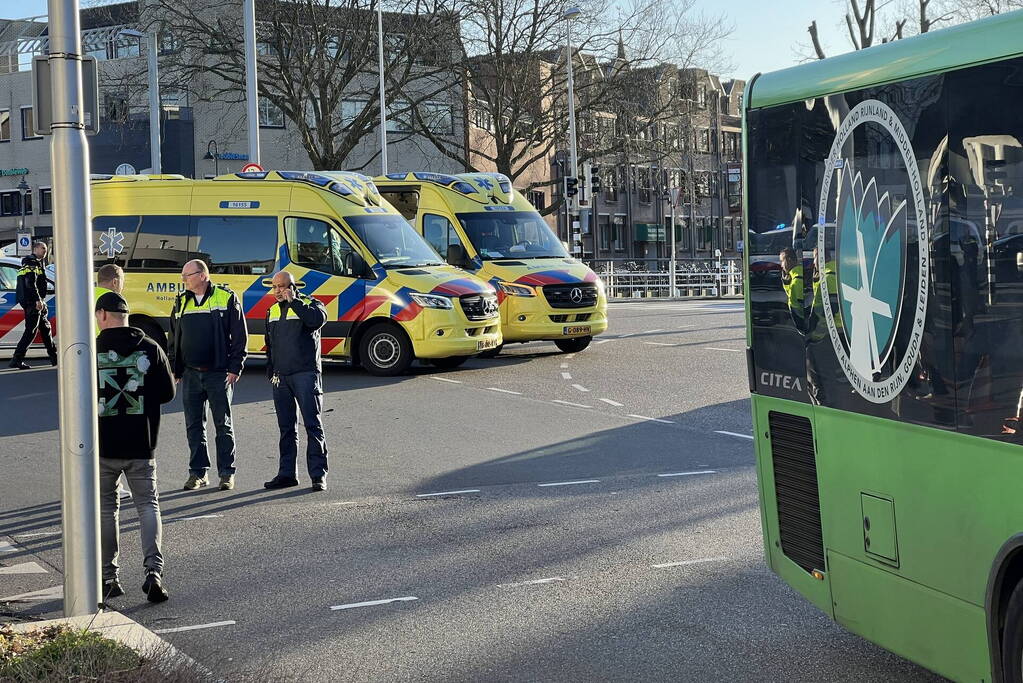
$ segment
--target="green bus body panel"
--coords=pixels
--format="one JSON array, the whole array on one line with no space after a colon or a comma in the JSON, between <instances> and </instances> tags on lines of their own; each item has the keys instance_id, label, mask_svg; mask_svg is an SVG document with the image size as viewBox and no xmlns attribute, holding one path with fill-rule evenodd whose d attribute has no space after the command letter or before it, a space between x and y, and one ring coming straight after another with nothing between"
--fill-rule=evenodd
<instances>
[{"instance_id":1,"label":"green bus body panel","mask_svg":"<svg viewBox=\"0 0 1023 683\"><path fill-rule=\"evenodd\" d=\"M834 611L835 619L849 630L906 658L922 663L930 669L955 681L990 681L990 662L987 656L987 641L984 609L932 590L875 567L868 566L841 553L828 551L829 578L835 595Z\"/></svg>"},{"instance_id":2,"label":"green bus body panel","mask_svg":"<svg viewBox=\"0 0 1023 683\"><path fill-rule=\"evenodd\" d=\"M1023 52L1023 9L959 25L778 71L760 75L747 95L749 108L768 107L907 79L918 76L1006 58Z\"/></svg>"}]
</instances>

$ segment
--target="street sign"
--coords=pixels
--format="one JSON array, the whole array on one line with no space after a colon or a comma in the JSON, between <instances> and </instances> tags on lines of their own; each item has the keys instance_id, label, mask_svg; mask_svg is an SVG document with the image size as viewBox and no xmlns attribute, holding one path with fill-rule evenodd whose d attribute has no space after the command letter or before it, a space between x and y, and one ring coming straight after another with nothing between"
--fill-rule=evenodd
<instances>
[{"instance_id":1,"label":"street sign","mask_svg":"<svg viewBox=\"0 0 1023 683\"><path fill-rule=\"evenodd\" d=\"M30 232L17 232L17 247L16 256L26 256L31 255L32 236Z\"/></svg>"},{"instance_id":2,"label":"street sign","mask_svg":"<svg viewBox=\"0 0 1023 683\"><path fill-rule=\"evenodd\" d=\"M265 171L261 165L254 163L249 163L242 167L241 172L245 173L256 172L260 172Z\"/></svg>"},{"instance_id":3,"label":"street sign","mask_svg":"<svg viewBox=\"0 0 1023 683\"><path fill-rule=\"evenodd\" d=\"M133 165L126 163L121 163L115 170L115 175L136 175L137 171Z\"/></svg>"},{"instance_id":4,"label":"street sign","mask_svg":"<svg viewBox=\"0 0 1023 683\"><path fill-rule=\"evenodd\" d=\"M50 135L53 123L74 123L78 116L77 107L73 106L66 112L54 113L53 108L51 85L51 72L48 56L35 56L32 61L33 71L33 124L36 135ZM81 115L86 135L96 135L100 129L98 71L96 57L81 57L83 92L83 102Z\"/></svg>"}]
</instances>

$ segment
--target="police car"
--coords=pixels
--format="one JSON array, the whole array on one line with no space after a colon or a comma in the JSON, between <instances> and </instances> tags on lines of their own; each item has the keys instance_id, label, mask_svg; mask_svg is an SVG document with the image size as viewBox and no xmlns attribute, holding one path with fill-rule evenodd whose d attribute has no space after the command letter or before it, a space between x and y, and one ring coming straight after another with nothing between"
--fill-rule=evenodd
<instances>
[{"instance_id":1,"label":"police car","mask_svg":"<svg viewBox=\"0 0 1023 683\"><path fill-rule=\"evenodd\" d=\"M21 267L21 257L0 256L0 350L9 352L14 350L24 331L24 312L21 306L17 304L16 297L17 274ZM55 324L56 304L54 293L54 270L51 264L47 269L47 301L51 325ZM31 346L29 350L42 350L41 340L38 336Z\"/></svg>"}]
</instances>

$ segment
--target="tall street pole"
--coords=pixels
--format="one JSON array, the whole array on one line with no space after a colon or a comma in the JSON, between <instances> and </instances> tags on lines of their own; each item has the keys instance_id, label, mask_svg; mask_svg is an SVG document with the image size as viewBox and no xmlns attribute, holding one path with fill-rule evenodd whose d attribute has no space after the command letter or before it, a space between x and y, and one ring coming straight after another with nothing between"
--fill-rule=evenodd
<instances>
[{"instance_id":1,"label":"tall street pole","mask_svg":"<svg viewBox=\"0 0 1023 683\"><path fill-rule=\"evenodd\" d=\"M57 272L56 293L60 315L58 345L58 397L62 490L62 527L64 567L64 614L69 617L96 613L100 599L100 571L97 427L97 382L95 362L95 336L93 316L93 266L90 219L89 156L84 129L79 8L78 0L49 0L49 63L51 76L52 120L51 156L54 233Z\"/></svg>"},{"instance_id":2,"label":"tall street pole","mask_svg":"<svg viewBox=\"0 0 1023 683\"><path fill-rule=\"evenodd\" d=\"M244 0L243 13L245 44L245 60L247 113L248 125L248 155L250 163L261 164L258 109L258 87L255 12L255 0Z\"/></svg>"},{"instance_id":3,"label":"tall street pole","mask_svg":"<svg viewBox=\"0 0 1023 683\"><path fill-rule=\"evenodd\" d=\"M563 16L566 20L567 32L567 45L566 56L569 129L570 163L569 175L578 179L578 163L575 114L573 62L573 54L571 30L572 20L582 13L581 9L577 7L569 7L564 12ZM571 199L570 212L572 216L579 216L578 194ZM575 245L573 236L574 222L570 219L568 228L569 238L574 250Z\"/></svg>"},{"instance_id":4,"label":"tall street pole","mask_svg":"<svg viewBox=\"0 0 1023 683\"><path fill-rule=\"evenodd\" d=\"M162 174L161 139L161 106L159 88L158 55L158 35L154 30L147 34L148 56L148 68L147 72L148 82L151 159L151 174Z\"/></svg>"},{"instance_id":5,"label":"tall street pole","mask_svg":"<svg viewBox=\"0 0 1023 683\"><path fill-rule=\"evenodd\" d=\"M378 35L378 63L379 85L380 115L380 128L381 162L382 174L386 175L388 171L387 130L387 117L385 83L384 56L384 41L382 11L382 0L378 0L377 11Z\"/></svg>"}]
</instances>

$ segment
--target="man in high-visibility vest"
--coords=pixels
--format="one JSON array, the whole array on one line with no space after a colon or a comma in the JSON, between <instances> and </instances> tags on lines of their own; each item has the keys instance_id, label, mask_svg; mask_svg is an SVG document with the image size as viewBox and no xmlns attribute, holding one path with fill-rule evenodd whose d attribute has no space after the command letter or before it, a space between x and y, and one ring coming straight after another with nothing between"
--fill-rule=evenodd
<instances>
[{"instance_id":1,"label":"man in high-visibility vest","mask_svg":"<svg viewBox=\"0 0 1023 683\"><path fill-rule=\"evenodd\" d=\"M95 289L95 297L97 301L101 295L109 291L122 295L125 281L124 273L122 269L119 265L109 263L100 267L97 273L97 285Z\"/></svg>"},{"instance_id":2,"label":"man in high-visibility vest","mask_svg":"<svg viewBox=\"0 0 1023 683\"><path fill-rule=\"evenodd\" d=\"M243 312L237 296L228 288L211 282L207 263L193 259L184 265L181 277L186 289L176 297L170 319L169 354L175 378L183 384L181 394L190 454L189 475L183 490L194 490L208 485L207 472L211 465L206 436L206 409L208 404L216 429L216 456L221 490L232 490L234 486L236 452L231 413L233 388L241 374L246 356L247 334Z\"/></svg>"},{"instance_id":3,"label":"man in high-visibility vest","mask_svg":"<svg viewBox=\"0 0 1023 683\"><path fill-rule=\"evenodd\" d=\"M16 369L31 369L24 359L29 347L37 333L41 334L43 343L47 351L51 365L57 365L57 352L52 338L46 302L47 292L47 281L45 265L48 248L45 242L35 241L32 247L32 255L24 257L21 268L18 272L16 288L16 301L24 310L25 329L8 367Z\"/></svg>"}]
</instances>

